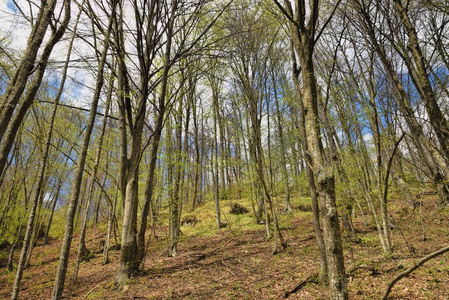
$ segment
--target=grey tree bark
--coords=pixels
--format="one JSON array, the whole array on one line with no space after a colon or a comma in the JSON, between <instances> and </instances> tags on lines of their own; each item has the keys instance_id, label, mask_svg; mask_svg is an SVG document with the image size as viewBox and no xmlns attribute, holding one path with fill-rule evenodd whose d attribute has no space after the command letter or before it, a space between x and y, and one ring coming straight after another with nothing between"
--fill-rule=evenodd
<instances>
[{"instance_id":1,"label":"grey tree bark","mask_svg":"<svg viewBox=\"0 0 449 300\"><path fill-rule=\"evenodd\" d=\"M43 154L39 166L37 187L35 193L32 203L24 240L16 274L15 280L11 297L11 299L17 299L19 295L21 282L24 268L26 267L27 256L32 240L32 232L35 225L36 211L43 187L48 158L52 136L54 124L56 117L58 106L66 79L68 64L70 57L76 30L76 26L75 24L74 32L71 39L63 71L60 87L56 96L54 108L51 115L49 131L47 137ZM69 21L70 17L66 16L66 23L59 28L58 35L54 35L51 37L55 40L51 43L46 46L53 45L47 48L52 48L64 33ZM66 3L66 13L70 14L70 3ZM43 65L41 72L41 80L45 69ZM51 50L46 48L48 52L47 60ZM31 99L29 104L30 106L33 100ZM29 91L26 95L35 97L33 95L28 95ZM33 84L37 84L37 82L33 82ZM44 56L45 64L46 60ZM25 99L26 102L29 99ZM76 23L78 23L78 18ZM37 87L35 93L37 92Z\"/></svg>"},{"instance_id":2,"label":"grey tree bark","mask_svg":"<svg viewBox=\"0 0 449 300\"><path fill-rule=\"evenodd\" d=\"M10 82L7 89L0 113L0 176L4 171L8 156L19 128L22 123L26 113L32 104L42 81L50 55L55 45L60 41L64 34L70 21L71 13L71 1L65 0L62 8L64 11L62 20L58 20L60 27L52 26L52 33L43 50L34 72L34 76L30 84L27 86L28 79L33 70L36 56L47 30L49 23L53 16L57 0L53 0L50 2L43 2L36 20L36 25L30 36L25 52L23 61ZM26 86L27 88L24 97L19 103ZM19 107L15 107L19 104Z\"/></svg>"},{"instance_id":3,"label":"grey tree bark","mask_svg":"<svg viewBox=\"0 0 449 300\"><path fill-rule=\"evenodd\" d=\"M97 69L97 75L94 93L83 139L81 149L78 155L78 163L74 183L73 181L72 193L68 204L67 217L59 261L52 296L52 300L56 300L61 299L64 288L65 278L66 276L74 225L74 220L80 195L81 187L86 159L91 137L93 131L98 105L104 82L104 68L106 64L108 50L110 45L110 39L113 21L115 17L116 6L118 1L114 0L111 6L111 15L108 22L109 22L108 27L105 33L105 38L100 60Z\"/></svg>"},{"instance_id":4,"label":"grey tree bark","mask_svg":"<svg viewBox=\"0 0 449 300\"><path fill-rule=\"evenodd\" d=\"M302 100L304 107L304 115L306 126L306 137L308 145L308 150L311 157L312 167L316 180L316 185L319 202L322 210L324 235L324 241L328 266L328 280L332 299L347 299L348 295L345 271L340 228L335 196L335 181L333 171L324 154L324 149L320 138L321 134L319 120L317 83L315 77L313 55L316 39L319 9L319 1L309 1L310 12L306 15L306 10L304 1L296 0L294 11L289 1L285 0L283 7L278 1L274 0L276 4L288 19L290 26L290 32L294 50L298 56L302 73Z\"/></svg>"},{"instance_id":5,"label":"grey tree bark","mask_svg":"<svg viewBox=\"0 0 449 300\"><path fill-rule=\"evenodd\" d=\"M275 102L276 110L276 114L277 128L279 136L280 149L281 163L282 174L285 186L285 199L284 212L292 212L290 201L290 193L289 174L287 168L287 164L286 159L287 153L285 149L283 126L281 118L281 114L277 90L275 82L277 81L273 77L274 91Z\"/></svg>"},{"instance_id":6,"label":"grey tree bark","mask_svg":"<svg viewBox=\"0 0 449 300\"><path fill-rule=\"evenodd\" d=\"M122 234L122 241L120 259L120 267L115 282L116 286L120 288L126 284L132 274L138 270L140 262L139 257L135 255L138 250L137 245L137 216L138 194L138 182L139 168L141 156L141 150L143 127L145 122L147 97L149 93L149 85L148 81L150 74L149 68L152 60L152 47L148 47L139 50L139 63L143 73L140 77L138 97L134 123L129 122L131 139L129 154L129 158L127 158L126 175L126 189L125 191ZM167 39L165 44L164 65L162 72L162 101L165 101L166 79L170 69L171 63L170 59L174 26L175 16L177 9L178 1L173 0L171 4L166 32ZM151 3L149 19L147 25L145 41L148 43L155 42L156 26L163 5L160 0ZM143 38L142 33L138 30L139 47L142 47ZM139 12L136 8L135 14L137 19L139 19ZM122 66L126 62L120 58Z\"/></svg>"},{"instance_id":7,"label":"grey tree bark","mask_svg":"<svg viewBox=\"0 0 449 300\"><path fill-rule=\"evenodd\" d=\"M99 166L102 155L104 138L106 130L107 120L107 116L109 113L113 87L114 85L114 76L110 80L109 86L106 97L107 97L106 101L104 117L103 118L102 123L94 165L91 171L91 174L89 182L89 186L87 189L87 202L84 208L81 225L80 232L80 237L75 268L72 278L67 296L67 299L70 299L73 289L75 285L78 274L79 266L81 262L85 260L88 261L91 253L87 247L85 242L85 238L87 229L87 223L92 202L95 183L97 176Z\"/></svg>"}]
</instances>

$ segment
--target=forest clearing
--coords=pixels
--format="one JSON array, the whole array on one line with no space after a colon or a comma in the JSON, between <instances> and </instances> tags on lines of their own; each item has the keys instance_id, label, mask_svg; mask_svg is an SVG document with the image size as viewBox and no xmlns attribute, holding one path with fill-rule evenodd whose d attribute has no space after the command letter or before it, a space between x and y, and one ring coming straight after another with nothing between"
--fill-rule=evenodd
<instances>
[{"instance_id":1,"label":"forest clearing","mask_svg":"<svg viewBox=\"0 0 449 300\"><path fill-rule=\"evenodd\" d=\"M283 299L448 299L449 135L449 3L444 0L19 0L0 0L0 298L21 299Z\"/></svg>"}]
</instances>

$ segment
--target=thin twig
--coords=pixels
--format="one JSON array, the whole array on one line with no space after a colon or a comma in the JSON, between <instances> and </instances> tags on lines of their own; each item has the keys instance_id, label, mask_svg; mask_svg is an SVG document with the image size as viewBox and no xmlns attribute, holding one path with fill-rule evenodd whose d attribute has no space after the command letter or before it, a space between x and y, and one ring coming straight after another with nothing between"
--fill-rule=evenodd
<instances>
[{"instance_id":1,"label":"thin twig","mask_svg":"<svg viewBox=\"0 0 449 300\"><path fill-rule=\"evenodd\" d=\"M90 290L89 289L88 293L83 297L86 298L88 297L90 293L93 293L91 292L97 288L97 287L101 285L102 282L99 283Z\"/></svg>"},{"instance_id":2,"label":"thin twig","mask_svg":"<svg viewBox=\"0 0 449 300\"><path fill-rule=\"evenodd\" d=\"M239 278L235 275L236 274L232 272L229 267L225 264L223 259L221 259L222 264L223 264L230 273L236 278Z\"/></svg>"}]
</instances>

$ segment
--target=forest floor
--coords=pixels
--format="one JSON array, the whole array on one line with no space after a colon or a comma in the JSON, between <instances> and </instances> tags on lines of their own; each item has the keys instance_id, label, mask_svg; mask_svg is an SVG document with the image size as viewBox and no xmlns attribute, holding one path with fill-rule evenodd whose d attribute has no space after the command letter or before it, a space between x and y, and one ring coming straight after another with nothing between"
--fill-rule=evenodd
<instances>
[{"instance_id":1,"label":"forest floor","mask_svg":"<svg viewBox=\"0 0 449 300\"><path fill-rule=\"evenodd\" d=\"M226 200L222 201L223 221L229 225L219 231L214 228L214 218L213 203L204 205L194 212L198 222L181 227L182 234L178 249L178 255L172 259L167 256L167 227L157 228L158 238L152 238L149 245L144 271L132 278L130 284L120 291L114 289L113 282L119 265L119 251L110 251L111 264L102 265L102 253L98 253L88 262L82 262L73 295L73 299L283 299L328 299L328 289L319 285L316 278L319 268L319 264L312 226L312 218L307 198L294 197L293 202L293 213L281 215L282 233L288 245L285 251L276 255L272 255L273 241L265 239L265 226L254 224L250 213L245 215L229 215L230 203L237 202L250 208L250 204L242 200ZM348 279L349 295L351 299L380 299L391 279L425 255L447 245L449 238L449 209L436 208L436 198L427 195L422 202L422 222L419 208L414 211L399 199L391 201L390 212L395 222L395 228L391 231L394 250L392 257L386 258L382 253L377 232L372 226L365 225L360 213L356 211L354 222L357 233L351 237L343 235L345 261ZM390 295L392 299L449 299L449 255L447 253L428 262L409 276L398 282ZM60 248L60 241L54 239L46 246L36 245L30 267L24 273L20 299L50 299ZM0 299L9 299L15 274L6 270L6 253L2 253L0 261ZM87 236L88 248L93 251L100 250L105 237L105 228L100 226L89 230ZM68 289L73 270L78 241L76 234L71 253L71 260L67 276L65 293ZM423 227L426 233L426 241L422 240Z\"/></svg>"}]
</instances>

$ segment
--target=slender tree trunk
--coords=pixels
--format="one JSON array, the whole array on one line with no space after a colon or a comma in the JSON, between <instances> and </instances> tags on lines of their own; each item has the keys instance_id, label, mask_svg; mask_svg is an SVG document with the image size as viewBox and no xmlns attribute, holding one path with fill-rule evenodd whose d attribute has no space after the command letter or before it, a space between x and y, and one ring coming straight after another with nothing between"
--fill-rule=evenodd
<instances>
[{"instance_id":1,"label":"slender tree trunk","mask_svg":"<svg viewBox=\"0 0 449 300\"><path fill-rule=\"evenodd\" d=\"M96 202L95 200L94 213L93 211L94 217L94 226L96 226L98 224L100 215L100 211L102 196L104 194L100 193L99 194L97 200ZM107 175L109 167L108 153L107 152L105 171L105 177L104 175L102 186L105 186L106 182L108 176Z\"/></svg>"},{"instance_id":2,"label":"slender tree trunk","mask_svg":"<svg viewBox=\"0 0 449 300\"><path fill-rule=\"evenodd\" d=\"M332 299L347 299L348 297L340 228L335 196L335 181L332 168L328 163L324 154L324 149L320 138L321 134L319 121L317 84L314 69L313 54L314 50L316 29L318 19L319 7L319 1L310 1L310 8L311 12L306 16L305 10L297 9L293 14L293 8L289 2L285 1L285 13L292 19L296 19L297 23L290 23L290 31L294 50L298 56L302 72L302 99L298 100L303 102L304 106L304 118L306 125L305 131L308 147L307 149L311 157L312 167L315 175L318 198L322 211L324 235L324 241L328 266L328 280ZM296 8L303 5L300 1L295 1ZM297 69L293 53L295 68L293 69Z\"/></svg>"},{"instance_id":3,"label":"slender tree trunk","mask_svg":"<svg viewBox=\"0 0 449 300\"><path fill-rule=\"evenodd\" d=\"M98 65L95 91L93 97L84 135L81 150L78 156L78 163L68 208L64 234L59 262L52 294L52 300L56 300L61 299L64 287L65 279L73 233L74 223L74 219L79 200L85 164L90 141L94 126L100 96L104 82L104 69L106 62L109 45L110 36L112 28L113 20L115 17L115 8L117 4L117 1L113 1L112 6L111 15L106 33L102 54Z\"/></svg>"},{"instance_id":4,"label":"slender tree trunk","mask_svg":"<svg viewBox=\"0 0 449 300\"><path fill-rule=\"evenodd\" d=\"M104 247L103 256L103 264L105 265L109 263L109 252L110 242L111 236L116 218L116 210L118 194L118 184L114 200L114 202L109 204L108 223L107 235Z\"/></svg>"},{"instance_id":5,"label":"slender tree trunk","mask_svg":"<svg viewBox=\"0 0 449 300\"><path fill-rule=\"evenodd\" d=\"M55 0L46 2L42 2L35 22L27 42L27 46L23 54L23 58L10 81L6 90L0 106L0 140L1 142L16 107L25 89L29 77L32 73L39 50L51 20L51 16L53 15L57 1ZM4 168L0 168L0 175L2 172Z\"/></svg>"},{"instance_id":6,"label":"slender tree trunk","mask_svg":"<svg viewBox=\"0 0 449 300\"><path fill-rule=\"evenodd\" d=\"M29 50L35 54L27 54L33 56L32 58L28 57L24 58L24 64L16 74L17 76L12 80L13 84L17 79L17 86L11 85L10 93L6 100L5 108L0 111L0 175L5 169L7 159L15 138L28 110L33 103L46 69L48 60L53 49L63 36L67 28L71 15L71 1L64 0L64 18L57 29L54 28L50 37L44 48L40 59L35 70L33 79L27 88L25 95L13 115L17 103L24 91L27 80L34 66L36 52L40 49L35 49L34 47L38 48L42 40L43 36L36 36L37 41L29 41L31 44ZM37 29L36 35L45 35L46 28L53 13L56 1L52 0L42 13L45 15L40 15L36 21L38 23L46 23L44 27ZM18 77L23 72L23 77Z\"/></svg>"},{"instance_id":7,"label":"slender tree trunk","mask_svg":"<svg viewBox=\"0 0 449 300\"><path fill-rule=\"evenodd\" d=\"M20 290L20 286L24 269L26 265L26 258L32 239L32 232L35 225L36 211L43 186L48 157L50 149L53 128L58 106L62 93L66 77L68 65L71 53L71 46L73 42L76 30L75 27L69 47L59 90L55 100L55 105L51 117L49 131L46 141L45 148L39 165L37 189L34 196L30 213L23 243L21 255L20 256L17 270L11 298L14 300L18 298ZM60 30L57 35L53 35L51 39L52 41L47 44L46 49L48 53L45 52L46 58L43 56L45 63L49 56L53 47L62 36L63 35L68 24L69 17L66 17L67 22L60 26ZM35 93L37 92L37 87L33 94L33 87L28 91L26 97L30 97L34 98ZM70 14L70 0L65 5L66 13ZM32 103L33 99L29 100L26 98L23 103L30 101ZM42 66L42 76L46 66ZM0 173L3 171L0 164ZM38 82L33 82L33 84L38 84ZM8 154L2 153L7 156ZM9 149L7 151L9 154Z\"/></svg>"},{"instance_id":8,"label":"slender tree trunk","mask_svg":"<svg viewBox=\"0 0 449 300\"><path fill-rule=\"evenodd\" d=\"M13 263L14 253L15 249L21 238L21 236L23 225L24 224L20 223L19 227L16 238L14 242L11 246L8 259L7 268L10 273L13 269ZM20 222L20 220L18 221Z\"/></svg>"},{"instance_id":9,"label":"slender tree trunk","mask_svg":"<svg viewBox=\"0 0 449 300\"><path fill-rule=\"evenodd\" d=\"M199 138L198 122L197 111L197 105L193 104L192 105L193 122L194 134L195 159L194 172L194 181L193 185L194 185L192 201L192 208L191 206L192 213L195 209L195 206L199 203L198 198L199 190L199 186L201 178L200 174L201 154ZM192 101L194 101L193 96L191 100Z\"/></svg>"},{"instance_id":10,"label":"slender tree trunk","mask_svg":"<svg viewBox=\"0 0 449 300\"><path fill-rule=\"evenodd\" d=\"M292 211L290 203L290 193L289 176L287 168L286 156L286 152L285 148L283 128L281 118L281 114L276 86L275 82L277 81L273 78L275 103L276 107L277 127L279 135L280 151L281 163L282 175L284 180L285 188L285 199L284 212L290 212Z\"/></svg>"},{"instance_id":11,"label":"slender tree trunk","mask_svg":"<svg viewBox=\"0 0 449 300\"><path fill-rule=\"evenodd\" d=\"M172 167L174 172L173 177L173 189L169 205L170 214L169 218L170 240L169 251L169 256L173 257L177 255L177 245L179 240L180 220L182 201L180 200L182 175L183 166L182 161L182 121L183 107L183 97L179 101L179 108L175 117L176 122L175 133L175 139L173 147L173 160L174 164Z\"/></svg>"},{"instance_id":12,"label":"slender tree trunk","mask_svg":"<svg viewBox=\"0 0 449 300\"><path fill-rule=\"evenodd\" d=\"M158 159L157 155L163 127L163 120L164 116L159 114L157 118L156 127L156 132L154 133L150 151L150 164L148 168L148 172L146 185L145 190L145 201L142 209L138 234L137 244L139 260L139 264L142 268L145 255L145 235L147 224L148 216L151 207L154 207L154 196L155 180L156 164Z\"/></svg>"},{"instance_id":13,"label":"slender tree trunk","mask_svg":"<svg viewBox=\"0 0 449 300\"><path fill-rule=\"evenodd\" d=\"M332 126L328 116L326 107L319 98L318 102L318 106L320 111L324 126L325 131L327 134L327 140L330 147L330 156L336 168L339 175L342 186L348 186L345 189L345 194L343 198L342 219L344 228L349 235L354 234L354 229L351 215L353 207L353 201L354 201L349 188L349 180L347 176L344 168L339 154L337 145L335 141Z\"/></svg>"},{"instance_id":14,"label":"slender tree trunk","mask_svg":"<svg viewBox=\"0 0 449 300\"><path fill-rule=\"evenodd\" d=\"M220 192L219 171L220 173L219 164L219 159L221 155L219 148L218 136L219 134L218 129L220 120L219 119L219 105L218 100L219 94L219 85L216 81L215 77L210 77L210 83L212 88L213 124L213 136L214 134L213 143L213 173L214 199L216 215L216 219L217 229L224 227L221 221L220 200Z\"/></svg>"},{"instance_id":15,"label":"slender tree trunk","mask_svg":"<svg viewBox=\"0 0 449 300\"><path fill-rule=\"evenodd\" d=\"M104 116L98 143L97 153L96 154L94 165L91 172L90 184L87 190L87 202L84 209L81 226L80 233L80 238L75 268L70 285L67 297L67 299L70 299L73 289L75 285L78 274L79 266L81 262L85 260L88 261L91 253L87 247L85 242L85 238L87 229L87 223L92 202L93 195L95 183L101 158L103 147L104 136L106 131L107 120L107 116L109 112L114 82L114 78L112 78L109 84L109 88L107 93L107 97Z\"/></svg>"},{"instance_id":16,"label":"slender tree trunk","mask_svg":"<svg viewBox=\"0 0 449 300\"><path fill-rule=\"evenodd\" d=\"M50 232L52 222L56 205L58 201L60 192L62 187L63 182L62 181L62 175L59 179L57 188L52 205L52 207L48 222L46 227L46 231L44 237L43 246L46 246L48 243L49 232Z\"/></svg>"}]
</instances>

